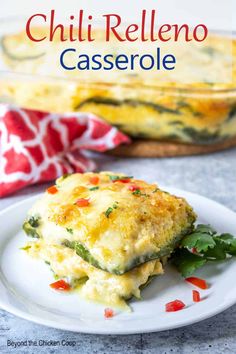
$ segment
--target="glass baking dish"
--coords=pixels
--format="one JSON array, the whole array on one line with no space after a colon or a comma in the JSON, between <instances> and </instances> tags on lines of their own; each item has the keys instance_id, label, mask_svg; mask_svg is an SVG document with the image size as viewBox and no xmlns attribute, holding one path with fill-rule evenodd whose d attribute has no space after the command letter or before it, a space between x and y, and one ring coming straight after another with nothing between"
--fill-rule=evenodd
<instances>
[{"instance_id":1,"label":"glass baking dish","mask_svg":"<svg viewBox=\"0 0 236 354\"><path fill-rule=\"evenodd\" d=\"M0 75L0 102L11 102L26 108L38 109L53 112L81 111L94 113L120 129L134 138L151 139L202 145L219 143L236 137L236 46L235 42L231 40L233 60L232 80L228 83L214 83L210 82L192 83L154 82L150 76L140 78L137 73L129 73L122 76L110 78L104 74L91 77L69 73L58 74L53 72L53 62L46 70L42 63L48 55L47 62L51 59L51 48L44 48L44 56L40 55L41 46L35 53L34 48L26 55L28 48L14 43L7 41L12 35L8 32L16 33L23 28L24 21L17 19L1 21L0 28L1 44ZM208 53L204 53L204 60L208 62L206 68L212 65L210 61L216 49L208 47ZM217 34L217 41L224 38ZM10 53L14 47L14 56ZM217 69L213 74L217 77ZM41 68L39 72L37 65Z\"/></svg>"}]
</instances>

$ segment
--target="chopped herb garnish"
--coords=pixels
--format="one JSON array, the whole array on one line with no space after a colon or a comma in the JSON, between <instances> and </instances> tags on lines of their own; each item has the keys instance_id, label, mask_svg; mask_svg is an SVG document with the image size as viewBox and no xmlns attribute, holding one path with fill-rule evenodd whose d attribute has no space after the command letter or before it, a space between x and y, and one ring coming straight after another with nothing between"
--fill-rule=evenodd
<instances>
[{"instance_id":1,"label":"chopped herb garnish","mask_svg":"<svg viewBox=\"0 0 236 354\"><path fill-rule=\"evenodd\" d=\"M110 180L113 181L117 181L122 180L131 179L134 177L132 176L123 176L113 175L109 175Z\"/></svg>"},{"instance_id":2,"label":"chopped herb garnish","mask_svg":"<svg viewBox=\"0 0 236 354\"><path fill-rule=\"evenodd\" d=\"M138 189L131 194L135 195L141 195L141 191Z\"/></svg>"},{"instance_id":3,"label":"chopped herb garnish","mask_svg":"<svg viewBox=\"0 0 236 354\"><path fill-rule=\"evenodd\" d=\"M45 264L50 265L50 262L49 261L45 261Z\"/></svg>"},{"instance_id":4,"label":"chopped herb garnish","mask_svg":"<svg viewBox=\"0 0 236 354\"><path fill-rule=\"evenodd\" d=\"M110 215L113 211L113 210L118 208L118 202L115 202L112 207L109 207L104 214L105 214L105 215L108 219Z\"/></svg>"},{"instance_id":5,"label":"chopped herb garnish","mask_svg":"<svg viewBox=\"0 0 236 354\"><path fill-rule=\"evenodd\" d=\"M99 189L99 186L94 187L88 189L91 191L95 191Z\"/></svg>"},{"instance_id":6,"label":"chopped herb garnish","mask_svg":"<svg viewBox=\"0 0 236 354\"><path fill-rule=\"evenodd\" d=\"M139 189L137 190L132 193L133 195L144 196L148 197L150 196L145 193L141 193L141 191Z\"/></svg>"},{"instance_id":7,"label":"chopped herb garnish","mask_svg":"<svg viewBox=\"0 0 236 354\"><path fill-rule=\"evenodd\" d=\"M111 213L112 213L113 209L114 208L110 207L106 210L105 215L108 219Z\"/></svg>"},{"instance_id":8,"label":"chopped herb garnish","mask_svg":"<svg viewBox=\"0 0 236 354\"><path fill-rule=\"evenodd\" d=\"M73 229L71 228L66 228L66 231L71 234L73 234Z\"/></svg>"}]
</instances>

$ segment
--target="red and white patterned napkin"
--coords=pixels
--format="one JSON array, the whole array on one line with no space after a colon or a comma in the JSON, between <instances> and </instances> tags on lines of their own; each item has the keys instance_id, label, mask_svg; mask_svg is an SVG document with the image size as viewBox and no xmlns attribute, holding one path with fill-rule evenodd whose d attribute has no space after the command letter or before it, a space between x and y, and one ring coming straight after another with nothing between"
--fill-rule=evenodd
<instances>
[{"instance_id":1,"label":"red and white patterned napkin","mask_svg":"<svg viewBox=\"0 0 236 354\"><path fill-rule=\"evenodd\" d=\"M10 194L28 185L46 181L53 180L66 173L91 171L96 167L94 162L83 155L83 150L90 150L100 152L104 152L113 148L123 143L129 143L130 141L128 137L116 129L92 114L82 113L54 114L33 110L21 109L11 105L0 104L0 197Z\"/></svg>"}]
</instances>

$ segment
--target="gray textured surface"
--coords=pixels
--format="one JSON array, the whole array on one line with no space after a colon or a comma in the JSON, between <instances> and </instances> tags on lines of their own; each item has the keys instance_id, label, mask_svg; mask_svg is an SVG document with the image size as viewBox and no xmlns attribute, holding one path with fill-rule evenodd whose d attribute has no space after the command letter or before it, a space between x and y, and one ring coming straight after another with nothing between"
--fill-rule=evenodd
<instances>
[{"instance_id":1,"label":"gray textured surface","mask_svg":"<svg viewBox=\"0 0 236 354\"><path fill-rule=\"evenodd\" d=\"M4 354L13 352L22 353L43 353L112 353L165 353L169 354L176 353L209 353L213 354L224 353L236 353L236 305L230 309L219 315L195 325L176 330L142 335L116 336L85 335L67 332L45 327L28 322L2 311L0 322L0 353ZM169 159L129 159L105 158L97 157L98 169L120 171L141 178L156 181L163 185L173 186L204 195L226 205L236 211L236 149L208 156L192 157ZM22 346L16 349L7 346L7 340L22 341L29 339L38 341L42 339L58 341L67 340L74 343L74 347L70 346L64 347L62 345L37 347L28 347ZM12 197L0 200L0 209L12 204L28 195L43 190L46 186L29 188Z\"/></svg>"}]
</instances>

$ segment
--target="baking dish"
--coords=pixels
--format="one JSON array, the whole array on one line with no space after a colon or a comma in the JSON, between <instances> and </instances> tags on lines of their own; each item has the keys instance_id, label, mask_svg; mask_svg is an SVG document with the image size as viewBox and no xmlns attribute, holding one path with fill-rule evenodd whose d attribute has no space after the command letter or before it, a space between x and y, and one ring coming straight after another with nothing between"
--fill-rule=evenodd
<instances>
[{"instance_id":1,"label":"baking dish","mask_svg":"<svg viewBox=\"0 0 236 354\"><path fill-rule=\"evenodd\" d=\"M196 82L197 73L193 66L193 82L186 80L175 82L165 81L160 74L158 80L152 77L152 73L143 73L139 75L135 73L108 75L100 73L95 76L82 73L60 72L56 69L53 60L52 44L42 47L26 47L20 36L19 45L14 41L6 44L6 34L10 40L9 31L16 33L23 28L24 20L11 20L12 26L7 22L3 21L0 26L0 34L3 39L1 48L0 79L0 101L15 103L26 108L39 109L54 112L77 111L92 112L118 127L124 132L135 138L142 138L196 144L213 144L231 139L236 136L236 42L227 36L219 35L210 40L210 45L202 49L202 63L203 73L199 76L202 81ZM189 74L191 71L191 61L199 60L197 52L187 59ZM229 79L225 70L226 66L232 69L232 78ZM204 78L212 67L212 82ZM214 56L227 60L222 62L213 61ZM227 45L228 57L224 56L224 45ZM16 59L11 54L11 47L16 54ZM31 59L24 60L26 54L31 57ZM115 49L118 53L120 48L115 48Z\"/></svg>"}]
</instances>

